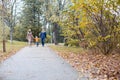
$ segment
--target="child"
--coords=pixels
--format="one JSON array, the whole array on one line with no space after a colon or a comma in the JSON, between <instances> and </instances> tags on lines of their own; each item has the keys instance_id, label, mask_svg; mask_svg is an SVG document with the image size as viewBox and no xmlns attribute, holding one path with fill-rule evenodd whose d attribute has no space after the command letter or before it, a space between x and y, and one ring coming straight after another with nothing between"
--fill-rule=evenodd
<instances>
[{"instance_id":1,"label":"child","mask_svg":"<svg viewBox=\"0 0 120 80\"><path fill-rule=\"evenodd\" d=\"M36 45L38 48L39 43L39 39L36 35L35 40Z\"/></svg>"}]
</instances>

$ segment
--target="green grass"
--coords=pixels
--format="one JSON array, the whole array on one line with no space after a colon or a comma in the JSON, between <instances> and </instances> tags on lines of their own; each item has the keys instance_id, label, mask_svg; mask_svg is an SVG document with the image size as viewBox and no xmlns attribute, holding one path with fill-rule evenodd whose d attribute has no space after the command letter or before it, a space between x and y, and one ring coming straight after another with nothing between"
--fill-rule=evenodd
<instances>
[{"instance_id":1,"label":"green grass","mask_svg":"<svg viewBox=\"0 0 120 80\"><path fill-rule=\"evenodd\" d=\"M53 49L54 50L55 50L59 52L68 52L75 53L76 54L85 52L87 50L82 49L84 48L76 47L69 47L61 45L50 45L49 47Z\"/></svg>"}]
</instances>

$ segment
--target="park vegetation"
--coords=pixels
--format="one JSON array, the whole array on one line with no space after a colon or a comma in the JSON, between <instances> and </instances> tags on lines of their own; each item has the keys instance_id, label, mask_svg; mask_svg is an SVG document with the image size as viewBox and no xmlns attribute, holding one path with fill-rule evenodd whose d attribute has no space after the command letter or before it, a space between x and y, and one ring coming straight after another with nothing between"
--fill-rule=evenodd
<instances>
[{"instance_id":1,"label":"park vegetation","mask_svg":"<svg viewBox=\"0 0 120 80\"><path fill-rule=\"evenodd\" d=\"M117 80L118 76L119 74L120 76L120 62L119 58L120 52L120 0L21 0L22 4L22 8L21 13L17 13L17 0L1 0L0 3L0 18L1 16L0 23L0 29L3 34L0 34L1 38L1 41L3 38L3 42L7 41L8 37L10 37L10 39L11 43L13 39L21 41L26 41L26 34L29 28L30 29L31 29L34 36L39 36L39 32L44 28L46 29L48 35L47 36L47 42L51 42L55 44L56 45L61 42L66 46L71 47L74 49L76 47L81 50L82 50L82 52L78 50L72 50L74 51L78 51L78 53L85 53L83 52L88 53L90 54L82 54L83 57L78 57L80 56L79 54L77 59L81 58L80 59L82 60L86 59L86 62L92 61L89 63L87 63L84 65L92 65L94 64L89 64L96 61L95 65L94 66L98 69L99 67L97 74L101 74L109 80ZM68 54L68 56L74 55L71 53L72 54ZM79 60L77 61L80 62ZM102 67L100 66L103 65Z\"/></svg>"},{"instance_id":2,"label":"park vegetation","mask_svg":"<svg viewBox=\"0 0 120 80\"><path fill-rule=\"evenodd\" d=\"M79 71L87 72L85 73L90 73L89 76L90 78L91 76L94 77L90 80L94 80L92 79L95 78L98 80L119 80L120 70L120 64L119 66L120 58L120 1L118 0L72 0L70 5L61 12L61 16L59 18L58 22L62 30L62 34L60 34L64 36L64 41L66 46L70 46L68 47L64 47L60 46L54 47L56 46L52 46L53 49L57 50L58 54L68 61L74 67ZM74 54L77 53L73 51L77 51L77 50L73 48L78 46L80 46L79 50L84 49L84 50L76 52L80 54Z\"/></svg>"},{"instance_id":3,"label":"park vegetation","mask_svg":"<svg viewBox=\"0 0 120 80\"><path fill-rule=\"evenodd\" d=\"M16 8L17 3L16 0L3 0L5 1L1 1L1 12L2 10L1 16L3 16L3 20L4 24L10 28L10 34L9 36L11 41L11 43L13 38L17 40L26 41L26 33L29 28L31 28L34 36L39 36L39 34L42 28L46 28L49 37L48 42L53 42L57 45L59 42L63 42L68 46L79 46L88 49L94 50L101 53L106 54L107 54L111 53L115 51L119 51L120 45L120 15L120 4L119 0L98 0L100 1L94 0L50 0L52 1L46 0L22 0L23 4L22 8L22 12L19 17L17 17Z\"/></svg>"},{"instance_id":4,"label":"park vegetation","mask_svg":"<svg viewBox=\"0 0 120 80\"><path fill-rule=\"evenodd\" d=\"M120 9L119 2L116 0L117 1L109 0L86 0L88 1L82 0L77 0L75 1L73 0L72 6L64 11L63 10L63 14L62 18L63 18L60 22L61 25L63 30L63 34L65 37L66 46L67 45L73 45L80 46L84 48L90 48L98 51L104 54L108 54L117 49L118 47L119 49L120 39L120 15Z\"/></svg>"}]
</instances>

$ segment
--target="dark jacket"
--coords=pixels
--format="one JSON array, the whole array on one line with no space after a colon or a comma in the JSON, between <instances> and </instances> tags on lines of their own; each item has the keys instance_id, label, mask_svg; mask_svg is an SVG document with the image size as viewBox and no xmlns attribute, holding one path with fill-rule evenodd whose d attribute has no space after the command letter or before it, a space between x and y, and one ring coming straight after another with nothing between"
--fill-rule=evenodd
<instances>
[{"instance_id":1,"label":"dark jacket","mask_svg":"<svg viewBox=\"0 0 120 80\"><path fill-rule=\"evenodd\" d=\"M40 34L40 38L45 39L46 37L46 32L41 32Z\"/></svg>"}]
</instances>

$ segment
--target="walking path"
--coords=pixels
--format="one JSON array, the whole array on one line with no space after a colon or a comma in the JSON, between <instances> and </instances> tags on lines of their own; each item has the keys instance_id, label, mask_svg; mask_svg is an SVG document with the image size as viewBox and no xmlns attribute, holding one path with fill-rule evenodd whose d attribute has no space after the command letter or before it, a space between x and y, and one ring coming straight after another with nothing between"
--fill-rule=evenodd
<instances>
[{"instance_id":1,"label":"walking path","mask_svg":"<svg viewBox=\"0 0 120 80\"><path fill-rule=\"evenodd\" d=\"M11 57L5 61L0 64L0 80L77 80L78 76L77 70L76 72L68 63L67 63L60 57L56 54L50 49L47 47L40 47L42 46L38 47L35 46L31 47L26 47L21 50Z\"/></svg>"}]
</instances>

